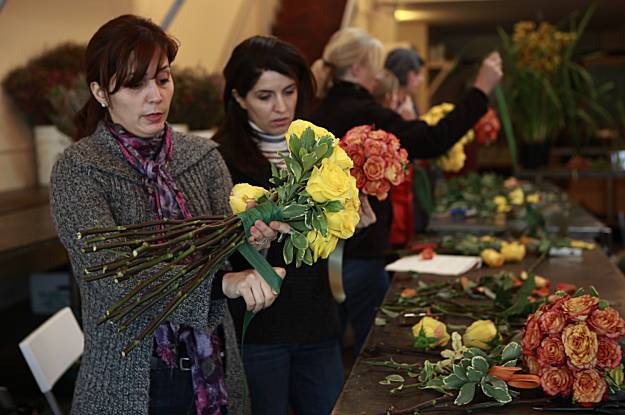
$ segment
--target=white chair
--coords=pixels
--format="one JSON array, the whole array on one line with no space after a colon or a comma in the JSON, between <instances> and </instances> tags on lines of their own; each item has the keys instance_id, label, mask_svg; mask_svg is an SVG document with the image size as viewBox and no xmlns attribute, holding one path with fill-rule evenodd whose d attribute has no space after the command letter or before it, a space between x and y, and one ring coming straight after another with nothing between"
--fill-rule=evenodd
<instances>
[{"instance_id":1,"label":"white chair","mask_svg":"<svg viewBox=\"0 0 625 415\"><path fill-rule=\"evenodd\" d=\"M69 307L65 307L51 317L22 341L19 346L24 357L29 366L40 389L48 401L54 415L61 415L60 409L52 391L53 386L61 376L82 354L84 346L84 337L82 331Z\"/></svg>"}]
</instances>

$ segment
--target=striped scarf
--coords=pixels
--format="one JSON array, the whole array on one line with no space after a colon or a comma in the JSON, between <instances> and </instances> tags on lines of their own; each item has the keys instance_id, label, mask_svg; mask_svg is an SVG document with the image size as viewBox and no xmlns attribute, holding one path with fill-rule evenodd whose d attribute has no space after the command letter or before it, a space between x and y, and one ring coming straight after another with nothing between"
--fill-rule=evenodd
<instances>
[{"instance_id":1,"label":"striped scarf","mask_svg":"<svg viewBox=\"0 0 625 415\"><path fill-rule=\"evenodd\" d=\"M281 135L271 135L264 132L255 124L249 120L249 123L252 129L252 138L265 158L272 164L281 169L287 168L282 157L288 154L288 147L284 133Z\"/></svg>"}]
</instances>

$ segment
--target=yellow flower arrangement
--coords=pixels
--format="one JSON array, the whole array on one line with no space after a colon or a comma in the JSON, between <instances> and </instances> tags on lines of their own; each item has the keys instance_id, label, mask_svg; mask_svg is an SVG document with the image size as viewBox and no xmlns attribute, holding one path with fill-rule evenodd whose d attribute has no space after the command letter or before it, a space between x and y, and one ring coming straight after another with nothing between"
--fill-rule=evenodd
<instances>
[{"instance_id":1,"label":"yellow flower arrangement","mask_svg":"<svg viewBox=\"0 0 625 415\"><path fill-rule=\"evenodd\" d=\"M466 159L466 155L464 151L464 146L472 141L475 136L473 130L469 130L448 152L448 153L438 158L437 163L442 170L448 172L457 172L461 170L464 165ZM449 103L444 103L433 107L424 115L420 118L429 125L435 125L450 112L454 109L454 105Z\"/></svg>"}]
</instances>

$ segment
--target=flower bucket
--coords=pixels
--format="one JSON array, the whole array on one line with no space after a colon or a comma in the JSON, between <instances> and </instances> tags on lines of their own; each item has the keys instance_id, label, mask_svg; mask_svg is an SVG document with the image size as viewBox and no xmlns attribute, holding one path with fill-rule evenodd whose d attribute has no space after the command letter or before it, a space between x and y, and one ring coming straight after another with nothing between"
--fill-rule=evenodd
<instances>
[{"instance_id":1,"label":"flower bucket","mask_svg":"<svg viewBox=\"0 0 625 415\"><path fill-rule=\"evenodd\" d=\"M56 126L49 125L34 126L34 140L37 168L37 178L40 186L48 186L50 182L50 176L52 168L54 164L63 152L72 142L71 138L60 132Z\"/></svg>"},{"instance_id":2,"label":"flower bucket","mask_svg":"<svg viewBox=\"0 0 625 415\"><path fill-rule=\"evenodd\" d=\"M542 142L520 143L519 148L519 159L522 166L527 169L537 169L545 166L549 163L550 148L550 144L547 140Z\"/></svg>"}]
</instances>

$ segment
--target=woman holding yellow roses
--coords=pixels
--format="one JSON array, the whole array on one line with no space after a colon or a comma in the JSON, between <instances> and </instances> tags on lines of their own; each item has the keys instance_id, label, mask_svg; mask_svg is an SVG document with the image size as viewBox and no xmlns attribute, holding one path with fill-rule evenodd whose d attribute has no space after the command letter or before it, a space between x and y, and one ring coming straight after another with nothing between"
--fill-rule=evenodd
<instances>
[{"instance_id":1,"label":"woman holding yellow roses","mask_svg":"<svg viewBox=\"0 0 625 415\"><path fill-rule=\"evenodd\" d=\"M242 349L244 362L254 414L287 415L289 403L297 414L329 414L340 392L343 381L343 371L338 339L339 323L328 280L327 257L334 247L338 238L330 234L327 239L311 233L308 237L316 261L312 266L285 265L282 244L272 244L266 255L269 263L286 268L289 278L285 279L280 294L273 305L255 317L247 332ZM258 187L242 190L255 200L255 192L270 188L271 164L283 169L284 163L280 155L288 152L285 134L294 119L303 115L314 94L314 83L305 59L294 46L270 37L257 36L246 40L235 48L224 70L225 86L224 94L225 120L215 139L231 173L234 183L247 183ZM316 198L322 198L330 192L329 197L333 200L342 195L340 186L328 186L335 174L349 174L342 172L333 172L330 163L319 168L318 180L311 178L307 190ZM229 305L238 330L242 328L245 306L242 301L232 301ZM339 233L342 225L355 226L354 219L328 216L329 227ZM233 256L230 261L235 270L250 268L241 256ZM357 215L358 206L340 212L345 215ZM245 198L238 197L241 206Z\"/></svg>"},{"instance_id":2,"label":"woman holding yellow roses","mask_svg":"<svg viewBox=\"0 0 625 415\"><path fill-rule=\"evenodd\" d=\"M473 86L456 105L454 109L435 126L429 126L421 120L404 120L401 115L377 102L372 94L383 67L384 60L382 43L362 29L348 28L336 32L325 47L322 57L313 64L312 70L316 78L320 102L310 118L312 122L329 130L341 138L351 128L361 125L371 125L396 135L411 158L433 158L445 154L486 112L488 105L488 95L502 77L501 58L497 53L491 54L482 65ZM381 202L369 196L369 201L378 221L353 236L345 245L345 257L343 263L343 285L347 296L342 310L355 331L355 350L359 351L374 320L375 310L382 300L388 285L388 276L384 269L384 253L389 247L389 233L392 217L390 198Z\"/></svg>"}]
</instances>

